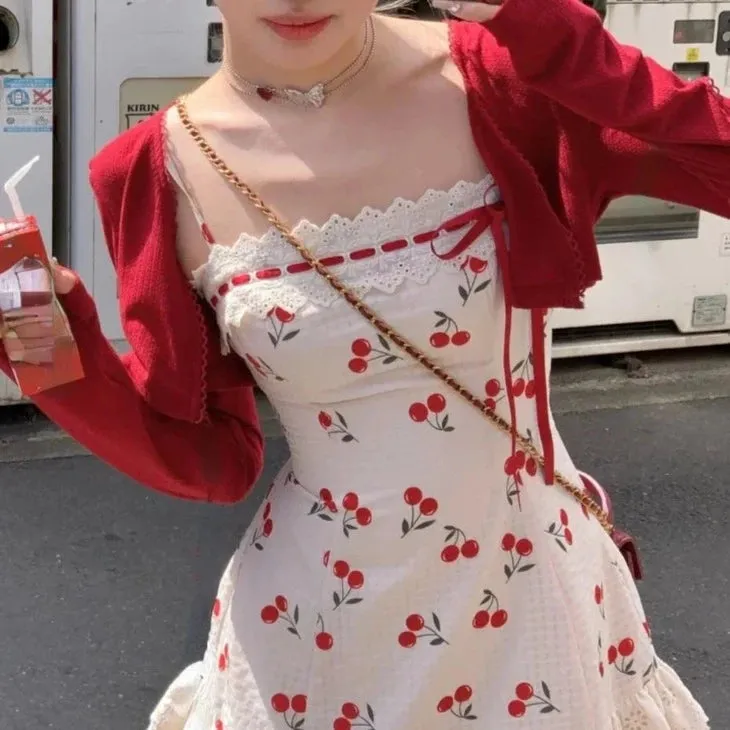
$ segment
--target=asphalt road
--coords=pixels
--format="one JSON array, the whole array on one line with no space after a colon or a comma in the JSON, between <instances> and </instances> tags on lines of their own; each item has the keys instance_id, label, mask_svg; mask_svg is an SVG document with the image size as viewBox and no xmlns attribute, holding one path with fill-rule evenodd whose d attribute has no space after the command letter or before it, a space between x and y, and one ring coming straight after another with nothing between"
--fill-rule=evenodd
<instances>
[{"instance_id":1,"label":"asphalt road","mask_svg":"<svg viewBox=\"0 0 730 730\"><path fill-rule=\"evenodd\" d=\"M268 468L257 494L239 507L221 508L183 503L145 491L89 457L41 458L0 464L0 730L144 729L150 708L176 673L203 653L210 607L219 575L261 497L261 490L286 455L284 442L272 432L268 453ZM659 397L657 387L644 387L645 405L632 404L593 409L566 394L558 421L577 462L611 488L623 524L640 537L647 577L641 588L661 654L676 667L709 713L715 730L730 728L730 535L730 451L728 447L730 400L708 396L683 402L681 398ZM11 438L3 447L0 427L0 455L12 456Z\"/></svg>"}]
</instances>

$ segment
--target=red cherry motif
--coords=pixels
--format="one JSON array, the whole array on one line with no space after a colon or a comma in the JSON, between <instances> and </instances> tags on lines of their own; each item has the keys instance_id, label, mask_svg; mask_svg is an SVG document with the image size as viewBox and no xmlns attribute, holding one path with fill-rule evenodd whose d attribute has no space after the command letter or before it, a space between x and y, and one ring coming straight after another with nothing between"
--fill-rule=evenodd
<instances>
[{"instance_id":1,"label":"red cherry motif","mask_svg":"<svg viewBox=\"0 0 730 730\"><path fill-rule=\"evenodd\" d=\"M425 404L418 402L412 404L409 409L409 413L410 417L414 422L419 423L425 422L428 418L428 409Z\"/></svg>"},{"instance_id":2,"label":"red cherry motif","mask_svg":"<svg viewBox=\"0 0 730 730\"><path fill-rule=\"evenodd\" d=\"M437 711L442 714L451 710L454 704L454 698L451 696L444 696L439 702L437 706Z\"/></svg>"},{"instance_id":3,"label":"red cherry motif","mask_svg":"<svg viewBox=\"0 0 730 730\"><path fill-rule=\"evenodd\" d=\"M404 494L404 499L406 503L411 506L417 505L422 501L423 497L422 491L418 487L412 486L407 489Z\"/></svg>"},{"instance_id":4,"label":"red cherry motif","mask_svg":"<svg viewBox=\"0 0 730 730\"><path fill-rule=\"evenodd\" d=\"M609 664L614 664L618 657L618 651L615 645L610 645L607 651L607 659Z\"/></svg>"},{"instance_id":5,"label":"red cherry motif","mask_svg":"<svg viewBox=\"0 0 730 730\"><path fill-rule=\"evenodd\" d=\"M332 418L329 414L324 411L321 411L318 416L319 423L324 430L328 429L332 426L333 422Z\"/></svg>"},{"instance_id":6,"label":"red cherry motif","mask_svg":"<svg viewBox=\"0 0 730 730\"><path fill-rule=\"evenodd\" d=\"M416 634L411 631L404 631L399 635L398 640L399 644L404 648L411 648L417 644L417 638Z\"/></svg>"},{"instance_id":7,"label":"red cherry motif","mask_svg":"<svg viewBox=\"0 0 730 730\"><path fill-rule=\"evenodd\" d=\"M341 713L346 719L353 720L358 718L360 714L360 711L356 704L351 702L347 702L342 705Z\"/></svg>"},{"instance_id":8,"label":"red cherry motif","mask_svg":"<svg viewBox=\"0 0 730 730\"><path fill-rule=\"evenodd\" d=\"M635 645L634 641L630 638L625 638L619 643L618 648L618 652L621 656L625 658L631 656L635 649Z\"/></svg>"},{"instance_id":9,"label":"red cherry motif","mask_svg":"<svg viewBox=\"0 0 730 730\"><path fill-rule=\"evenodd\" d=\"M212 612L214 617L218 618L220 616L221 610L221 604L220 599L216 598L214 602Z\"/></svg>"},{"instance_id":10,"label":"red cherry motif","mask_svg":"<svg viewBox=\"0 0 730 730\"><path fill-rule=\"evenodd\" d=\"M470 699L472 695L472 688L466 685L462 685L455 690L454 697L455 701L461 703L466 702Z\"/></svg>"},{"instance_id":11,"label":"red cherry motif","mask_svg":"<svg viewBox=\"0 0 730 730\"><path fill-rule=\"evenodd\" d=\"M342 503L343 508L346 510L351 511L357 510L359 505L359 498L356 493L350 492L344 496Z\"/></svg>"},{"instance_id":12,"label":"red cherry motif","mask_svg":"<svg viewBox=\"0 0 730 730\"><path fill-rule=\"evenodd\" d=\"M507 709L510 716L517 718L523 717L530 708L540 708L539 713L546 714L559 710L552 702L550 698L550 691L547 685L543 681L541 684L543 692L542 696L536 693L534 688L529 682L522 682L517 685L515 691L515 698L508 704Z\"/></svg>"},{"instance_id":13,"label":"red cherry motif","mask_svg":"<svg viewBox=\"0 0 730 730\"><path fill-rule=\"evenodd\" d=\"M332 648L334 643L332 635L326 632L319 632L315 637L315 643L318 648L323 651L328 651Z\"/></svg>"},{"instance_id":14,"label":"red cherry motif","mask_svg":"<svg viewBox=\"0 0 730 730\"><path fill-rule=\"evenodd\" d=\"M273 522L271 519L267 519L264 523L262 532L264 537L270 537L272 533L273 529Z\"/></svg>"},{"instance_id":15,"label":"red cherry motif","mask_svg":"<svg viewBox=\"0 0 730 730\"><path fill-rule=\"evenodd\" d=\"M282 693L278 693L273 695L271 699L271 704L274 711L281 714L285 713L289 710L290 706L290 701L288 696Z\"/></svg>"},{"instance_id":16,"label":"red cherry motif","mask_svg":"<svg viewBox=\"0 0 730 730\"><path fill-rule=\"evenodd\" d=\"M603 589L601 585L596 585L594 589L594 599L597 605L601 604L603 600Z\"/></svg>"},{"instance_id":17,"label":"red cherry motif","mask_svg":"<svg viewBox=\"0 0 730 730\"><path fill-rule=\"evenodd\" d=\"M438 510L438 503L436 499L429 497L424 498L422 490L414 485L405 490L404 495L404 502L411 507L410 517L402 519L402 537L404 537L410 532L415 529L419 530L432 526L436 520L421 521L423 517L432 517Z\"/></svg>"},{"instance_id":18,"label":"red cherry motif","mask_svg":"<svg viewBox=\"0 0 730 730\"><path fill-rule=\"evenodd\" d=\"M508 708L508 712L511 717L516 718L522 718L526 713L526 707L525 703L519 700L514 700L509 703Z\"/></svg>"},{"instance_id":19,"label":"red cherry motif","mask_svg":"<svg viewBox=\"0 0 730 730\"><path fill-rule=\"evenodd\" d=\"M444 332L436 332L431 335L429 340L432 347L436 349L441 349L447 346L450 342L450 338L448 334Z\"/></svg>"},{"instance_id":20,"label":"red cherry motif","mask_svg":"<svg viewBox=\"0 0 730 730\"><path fill-rule=\"evenodd\" d=\"M420 402L416 402L411 405L409 409L409 415L412 420L417 423L427 422L433 429L444 432L453 432L455 427L448 425L449 416L444 414L442 418L439 417L444 413L447 405L446 399L441 393L434 393L427 398L425 403ZM430 416L434 416L433 420Z\"/></svg>"},{"instance_id":21,"label":"red cherry motif","mask_svg":"<svg viewBox=\"0 0 730 730\"><path fill-rule=\"evenodd\" d=\"M361 374L367 371L368 367L367 361L361 358L353 358L348 362L348 367L350 371L356 374Z\"/></svg>"},{"instance_id":22,"label":"red cherry motif","mask_svg":"<svg viewBox=\"0 0 730 730\"><path fill-rule=\"evenodd\" d=\"M483 590L484 596L480 603L480 609L476 612L471 625L476 629L483 629L490 625L497 630L502 627L507 623L508 615L504 609L500 608L499 602L495 594L490 590Z\"/></svg>"},{"instance_id":23,"label":"red cherry motif","mask_svg":"<svg viewBox=\"0 0 730 730\"><path fill-rule=\"evenodd\" d=\"M467 559L473 559L479 552L479 545L477 541L466 537L465 533L460 529L452 525L444 526L446 533L445 540L448 544L442 549L441 556L442 561L449 563L453 562L461 556Z\"/></svg>"},{"instance_id":24,"label":"red cherry motif","mask_svg":"<svg viewBox=\"0 0 730 730\"><path fill-rule=\"evenodd\" d=\"M339 717L334 720L333 726L333 730L351 730L352 726L351 722L347 719L343 717Z\"/></svg>"},{"instance_id":25,"label":"red cherry motif","mask_svg":"<svg viewBox=\"0 0 730 730\"><path fill-rule=\"evenodd\" d=\"M515 397L519 397L523 395L525 390L526 384L524 378L517 378L513 383L512 392Z\"/></svg>"},{"instance_id":26,"label":"red cherry motif","mask_svg":"<svg viewBox=\"0 0 730 730\"><path fill-rule=\"evenodd\" d=\"M422 515L427 516L431 516L437 512L438 508L438 503L436 499L430 497L423 500L420 505L420 511Z\"/></svg>"},{"instance_id":27,"label":"red cherry motif","mask_svg":"<svg viewBox=\"0 0 730 730\"><path fill-rule=\"evenodd\" d=\"M507 533L502 540L502 549L509 554L510 563L504 566L505 574L508 581L517 574L522 574L534 568L535 563L526 564L522 561L533 553L533 543L527 538L516 539L511 533ZM510 545L514 546L509 549L505 548ZM513 545L513 538L515 541Z\"/></svg>"},{"instance_id":28,"label":"red cherry motif","mask_svg":"<svg viewBox=\"0 0 730 730\"><path fill-rule=\"evenodd\" d=\"M464 306L468 302L471 296L487 289L492 280L488 279L479 283L480 276L488 269L488 262L476 256L471 256L466 258L461 266L461 270L464 277L464 283L458 287L458 292Z\"/></svg>"},{"instance_id":29,"label":"red cherry motif","mask_svg":"<svg viewBox=\"0 0 730 730\"><path fill-rule=\"evenodd\" d=\"M487 398L485 402L487 408L490 410L494 411L496 408L496 401L492 398Z\"/></svg>"},{"instance_id":30,"label":"red cherry motif","mask_svg":"<svg viewBox=\"0 0 730 730\"><path fill-rule=\"evenodd\" d=\"M223 722L219 719L217 719L215 723L215 730L224 730L224 726Z\"/></svg>"},{"instance_id":31,"label":"red cherry motif","mask_svg":"<svg viewBox=\"0 0 730 730\"><path fill-rule=\"evenodd\" d=\"M508 620L508 612L502 609L499 609L492 615L491 620L491 625L495 628L500 628L504 626Z\"/></svg>"},{"instance_id":32,"label":"red cherry motif","mask_svg":"<svg viewBox=\"0 0 730 730\"><path fill-rule=\"evenodd\" d=\"M337 560L334 564L333 569L334 575L339 578L343 579L347 577L350 572L350 568L349 564L345 561L341 560Z\"/></svg>"},{"instance_id":33,"label":"red cherry motif","mask_svg":"<svg viewBox=\"0 0 730 730\"><path fill-rule=\"evenodd\" d=\"M430 411L435 414L440 414L445 410L446 406L446 400L443 395L439 394L433 394L427 398L427 406Z\"/></svg>"},{"instance_id":34,"label":"red cherry motif","mask_svg":"<svg viewBox=\"0 0 730 730\"><path fill-rule=\"evenodd\" d=\"M225 644L222 652L220 653L218 663L218 667L220 671L225 671L228 666L230 657L228 644Z\"/></svg>"},{"instance_id":35,"label":"red cherry motif","mask_svg":"<svg viewBox=\"0 0 730 730\"><path fill-rule=\"evenodd\" d=\"M413 613L409 615L405 621L406 630L399 634L398 639L398 643L404 648L413 648L419 639L426 639L431 646L437 646L448 643L441 633L441 627L439 618L434 612L432 615L432 625L428 624L422 615Z\"/></svg>"},{"instance_id":36,"label":"red cherry motif","mask_svg":"<svg viewBox=\"0 0 730 730\"><path fill-rule=\"evenodd\" d=\"M564 537L566 542L570 547L573 543L573 536L571 531L570 528L565 528L564 531Z\"/></svg>"},{"instance_id":37,"label":"red cherry motif","mask_svg":"<svg viewBox=\"0 0 730 730\"><path fill-rule=\"evenodd\" d=\"M531 457L526 460L525 469L529 476L533 477L537 474L538 468L538 462L533 458Z\"/></svg>"},{"instance_id":38,"label":"red cherry motif","mask_svg":"<svg viewBox=\"0 0 730 730\"><path fill-rule=\"evenodd\" d=\"M372 520L372 515L371 511L367 508L359 508L356 512L356 519L357 523L361 526L366 526L370 524Z\"/></svg>"},{"instance_id":39,"label":"red cherry motif","mask_svg":"<svg viewBox=\"0 0 730 730\"><path fill-rule=\"evenodd\" d=\"M496 398L501 391L501 385L499 380L495 379L490 379L486 384L485 389L486 395L490 398Z\"/></svg>"},{"instance_id":40,"label":"red cherry motif","mask_svg":"<svg viewBox=\"0 0 730 730\"><path fill-rule=\"evenodd\" d=\"M372 347L371 343L367 340L361 338L356 340L352 343L351 350L354 355L360 358L365 358L369 356L372 351Z\"/></svg>"},{"instance_id":41,"label":"red cherry motif","mask_svg":"<svg viewBox=\"0 0 730 730\"><path fill-rule=\"evenodd\" d=\"M288 611L288 601L284 596L280 595L275 598L275 604L279 611L284 612Z\"/></svg>"},{"instance_id":42,"label":"red cherry motif","mask_svg":"<svg viewBox=\"0 0 730 730\"><path fill-rule=\"evenodd\" d=\"M291 708L294 712L298 714L302 714L306 713L307 709L307 696L302 694L298 694L293 696L291 700Z\"/></svg>"},{"instance_id":43,"label":"red cherry motif","mask_svg":"<svg viewBox=\"0 0 730 730\"><path fill-rule=\"evenodd\" d=\"M451 343L456 346L459 347L466 345L471 340L471 335L468 331L464 330L460 330L451 335Z\"/></svg>"},{"instance_id":44,"label":"red cherry motif","mask_svg":"<svg viewBox=\"0 0 730 730\"><path fill-rule=\"evenodd\" d=\"M362 588L364 585L365 580L362 571L356 570L350 573L347 578L348 584L351 588L356 590Z\"/></svg>"},{"instance_id":45,"label":"red cherry motif","mask_svg":"<svg viewBox=\"0 0 730 730\"><path fill-rule=\"evenodd\" d=\"M535 397L536 391L536 385L534 379L527 382L525 389L525 393L526 398L531 399Z\"/></svg>"},{"instance_id":46,"label":"red cherry motif","mask_svg":"<svg viewBox=\"0 0 730 730\"><path fill-rule=\"evenodd\" d=\"M272 624L278 621L280 616L279 611L276 606L272 605L267 605L262 609L261 614L261 618L264 623L268 624Z\"/></svg>"},{"instance_id":47,"label":"red cherry motif","mask_svg":"<svg viewBox=\"0 0 730 730\"><path fill-rule=\"evenodd\" d=\"M560 521L562 525L566 526L569 524L569 520L568 515L565 509L561 509L559 515Z\"/></svg>"},{"instance_id":48,"label":"red cherry motif","mask_svg":"<svg viewBox=\"0 0 730 730\"><path fill-rule=\"evenodd\" d=\"M274 307L268 312L269 330L269 337L274 347L277 347L283 341L289 341L299 334L299 330L293 330L286 333L287 325L291 323L295 319L295 315L280 307Z\"/></svg>"}]
</instances>

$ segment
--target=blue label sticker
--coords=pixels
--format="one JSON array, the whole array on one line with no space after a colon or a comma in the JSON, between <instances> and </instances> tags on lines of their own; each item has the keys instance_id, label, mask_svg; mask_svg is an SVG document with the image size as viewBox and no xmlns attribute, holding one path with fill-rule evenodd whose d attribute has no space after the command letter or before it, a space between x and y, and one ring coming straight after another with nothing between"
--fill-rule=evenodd
<instances>
[{"instance_id":1,"label":"blue label sticker","mask_svg":"<svg viewBox=\"0 0 730 730\"><path fill-rule=\"evenodd\" d=\"M5 77L0 79L0 88L2 92L2 117L1 121L2 131L8 133L49 133L53 131L54 93L54 80L50 78L28 77Z\"/></svg>"}]
</instances>

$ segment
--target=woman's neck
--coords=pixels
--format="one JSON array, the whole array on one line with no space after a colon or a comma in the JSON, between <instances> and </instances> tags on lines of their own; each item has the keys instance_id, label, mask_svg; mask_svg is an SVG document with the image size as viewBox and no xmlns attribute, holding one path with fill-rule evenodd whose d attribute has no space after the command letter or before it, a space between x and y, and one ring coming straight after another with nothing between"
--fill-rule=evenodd
<instances>
[{"instance_id":1,"label":"woman's neck","mask_svg":"<svg viewBox=\"0 0 730 730\"><path fill-rule=\"evenodd\" d=\"M363 27L360 33L353 37L325 62L316 66L296 69L284 69L270 65L249 53L245 43L238 42L226 33L225 37L223 73L233 74L259 86L282 89L288 88L306 91L321 83L326 83L346 71L361 55L367 39L367 28Z\"/></svg>"}]
</instances>

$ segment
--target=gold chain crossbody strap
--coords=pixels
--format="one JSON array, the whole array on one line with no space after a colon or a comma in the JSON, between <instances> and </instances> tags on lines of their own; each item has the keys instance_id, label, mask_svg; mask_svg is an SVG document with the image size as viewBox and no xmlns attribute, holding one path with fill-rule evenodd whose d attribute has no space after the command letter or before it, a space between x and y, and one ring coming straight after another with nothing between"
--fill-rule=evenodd
<instances>
[{"instance_id":1,"label":"gold chain crossbody strap","mask_svg":"<svg viewBox=\"0 0 730 730\"><path fill-rule=\"evenodd\" d=\"M500 430L512 437L513 430L509 423L487 407L486 403L482 401L434 362L418 348L398 333L374 311L350 290L324 265L319 261L293 233L291 229L263 201L258 194L239 178L213 149L190 118L183 98L176 101L177 111L182 124L203 154L228 183L249 200L253 206L261 212L270 223L316 272L371 324L380 333L437 377L445 384L478 410ZM559 472L555 472L555 481L569 493L592 514L609 534L614 530L608 516L583 489L578 488ZM521 434L516 434L516 443L543 468L545 464L543 457L531 442Z\"/></svg>"}]
</instances>

